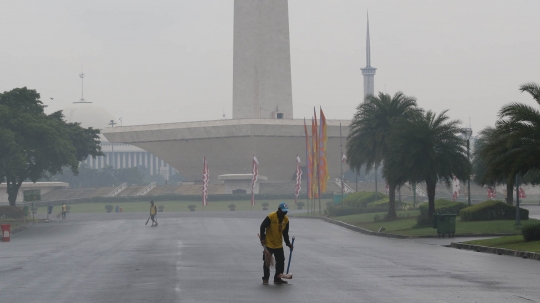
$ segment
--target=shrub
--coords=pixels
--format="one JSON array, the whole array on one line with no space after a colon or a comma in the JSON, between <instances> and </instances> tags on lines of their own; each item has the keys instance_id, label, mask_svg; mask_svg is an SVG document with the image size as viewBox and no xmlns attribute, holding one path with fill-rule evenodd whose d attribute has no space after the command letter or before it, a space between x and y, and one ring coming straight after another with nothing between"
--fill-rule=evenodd
<instances>
[{"instance_id":1,"label":"shrub","mask_svg":"<svg viewBox=\"0 0 540 303\"><path fill-rule=\"evenodd\" d=\"M439 199L434 201L435 213L442 214L459 214L461 209L467 208L467 204L460 202L456 202L448 200L443 199ZM417 222L416 227L423 227L432 225L432 219L428 217L429 207L428 203L423 203L418 206L421 215L417 217Z\"/></svg>"},{"instance_id":2,"label":"shrub","mask_svg":"<svg viewBox=\"0 0 540 303\"><path fill-rule=\"evenodd\" d=\"M476 205L465 208L460 211L460 216L462 221L476 221L499 220L516 220L516 207L508 204L504 202L495 200L489 200ZM520 208L520 218L524 220L528 220L529 216L529 211L525 209Z\"/></svg>"},{"instance_id":3,"label":"shrub","mask_svg":"<svg viewBox=\"0 0 540 303\"><path fill-rule=\"evenodd\" d=\"M527 242L540 240L540 224L533 224L529 225L525 225L522 229L522 233L525 241Z\"/></svg>"},{"instance_id":4,"label":"shrub","mask_svg":"<svg viewBox=\"0 0 540 303\"><path fill-rule=\"evenodd\" d=\"M114 207L111 205L105 205L105 208L107 213L111 213Z\"/></svg>"},{"instance_id":5,"label":"shrub","mask_svg":"<svg viewBox=\"0 0 540 303\"><path fill-rule=\"evenodd\" d=\"M33 214L37 214L38 210L38 207L32 207L31 210Z\"/></svg>"},{"instance_id":6,"label":"shrub","mask_svg":"<svg viewBox=\"0 0 540 303\"><path fill-rule=\"evenodd\" d=\"M23 218L24 214L23 209L19 207L11 206L0 206L0 217L4 218L17 219Z\"/></svg>"},{"instance_id":7,"label":"shrub","mask_svg":"<svg viewBox=\"0 0 540 303\"><path fill-rule=\"evenodd\" d=\"M365 206L369 207L384 207L388 208L389 200L389 198L383 198L369 203Z\"/></svg>"},{"instance_id":8,"label":"shrub","mask_svg":"<svg viewBox=\"0 0 540 303\"><path fill-rule=\"evenodd\" d=\"M229 211L234 211L236 207L236 205L232 203L228 205L228 208L231 210Z\"/></svg>"},{"instance_id":9,"label":"shrub","mask_svg":"<svg viewBox=\"0 0 540 303\"><path fill-rule=\"evenodd\" d=\"M191 210L189 211L195 211L196 205L191 204L192 205L190 205L187 207Z\"/></svg>"},{"instance_id":10,"label":"shrub","mask_svg":"<svg viewBox=\"0 0 540 303\"><path fill-rule=\"evenodd\" d=\"M261 206L267 208L269 205L269 203L265 202L261 204Z\"/></svg>"},{"instance_id":11,"label":"shrub","mask_svg":"<svg viewBox=\"0 0 540 303\"><path fill-rule=\"evenodd\" d=\"M369 203L383 199L389 197L386 195L381 193L369 192L355 192L357 193L352 193L348 195L342 200L341 204L345 206L356 208L357 207L366 207Z\"/></svg>"},{"instance_id":12,"label":"shrub","mask_svg":"<svg viewBox=\"0 0 540 303\"><path fill-rule=\"evenodd\" d=\"M164 210L164 205L159 205L158 208L158 212L163 212Z\"/></svg>"},{"instance_id":13,"label":"shrub","mask_svg":"<svg viewBox=\"0 0 540 303\"><path fill-rule=\"evenodd\" d=\"M305 204L303 203L305 202L297 202L297 209L300 210L302 209Z\"/></svg>"},{"instance_id":14,"label":"shrub","mask_svg":"<svg viewBox=\"0 0 540 303\"><path fill-rule=\"evenodd\" d=\"M67 205L66 210L67 208L67 213L70 213L71 207L70 205Z\"/></svg>"},{"instance_id":15,"label":"shrub","mask_svg":"<svg viewBox=\"0 0 540 303\"><path fill-rule=\"evenodd\" d=\"M327 208L326 213L329 216L333 217L349 215L358 214L370 213L383 212L387 211L389 209L386 207L351 207L340 205L334 205Z\"/></svg>"}]
</instances>

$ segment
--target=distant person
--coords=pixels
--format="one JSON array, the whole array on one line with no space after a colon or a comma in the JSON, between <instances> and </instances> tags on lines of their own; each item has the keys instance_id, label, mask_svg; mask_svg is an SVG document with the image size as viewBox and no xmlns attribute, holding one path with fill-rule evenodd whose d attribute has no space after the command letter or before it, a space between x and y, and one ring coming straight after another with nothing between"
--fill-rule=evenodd
<instances>
[{"instance_id":1,"label":"distant person","mask_svg":"<svg viewBox=\"0 0 540 303\"><path fill-rule=\"evenodd\" d=\"M277 212L272 212L265 218L260 227L260 237L261 243L271 254L275 256L275 267L274 284L287 284L287 281L283 280L278 276L284 272L284 267L285 259L283 247L283 239L288 247L292 250L294 249L289 240L289 221L286 215L288 211L288 206L286 202L280 202ZM270 275L270 269L263 261L263 267L264 275L262 278L264 285L267 285Z\"/></svg>"},{"instance_id":2,"label":"distant person","mask_svg":"<svg viewBox=\"0 0 540 303\"><path fill-rule=\"evenodd\" d=\"M152 226L157 226L158 224L156 220L155 221L155 216L157 213L157 208L153 201L151 201L150 211L150 215L152 222Z\"/></svg>"},{"instance_id":3,"label":"distant person","mask_svg":"<svg viewBox=\"0 0 540 303\"><path fill-rule=\"evenodd\" d=\"M64 202L62 205L62 220L65 220L66 218L67 211L67 207Z\"/></svg>"}]
</instances>

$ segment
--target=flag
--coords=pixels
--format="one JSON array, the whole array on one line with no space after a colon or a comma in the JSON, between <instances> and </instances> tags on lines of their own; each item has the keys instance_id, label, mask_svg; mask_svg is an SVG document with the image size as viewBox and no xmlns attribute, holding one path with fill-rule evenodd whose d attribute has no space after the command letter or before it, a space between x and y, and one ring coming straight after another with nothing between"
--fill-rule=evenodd
<instances>
[{"instance_id":1,"label":"flag","mask_svg":"<svg viewBox=\"0 0 540 303\"><path fill-rule=\"evenodd\" d=\"M327 140L328 140L327 133L327 125L325 115L320 107L320 114L319 137L319 168L320 188L320 192L326 192L327 188L327 183L330 178L328 168L328 163L326 154Z\"/></svg>"},{"instance_id":2,"label":"flag","mask_svg":"<svg viewBox=\"0 0 540 303\"><path fill-rule=\"evenodd\" d=\"M456 177L454 176L452 181L453 189L453 201L456 201L458 198L460 194L460 180Z\"/></svg>"},{"instance_id":3,"label":"flag","mask_svg":"<svg viewBox=\"0 0 540 303\"><path fill-rule=\"evenodd\" d=\"M304 129L305 133L306 149L306 157L307 175L306 180L307 178L307 193L308 199L312 199L311 181L312 183L312 162L311 147L309 143L309 135L306 123L304 117Z\"/></svg>"},{"instance_id":4,"label":"flag","mask_svg":"<svg viewBox=\"0 0 540 303\"><path fill-rule=\"evenodd\" d=\"M311 181L312 186L311 191L312 189L312 198L319 198L319 185L318 180L319 182L318 167L318 137L317 132L318 132L316 115L315 118L312 118L312 183Z\"/></svg>"},{"instance_id":5,"label":"flag","mask_svg":"<svg viewBox=\"0 0 540 303\"><path fill-rule=\"evenodd\" d=\"M254 187L256 182L258 178L258 167L259 163L257 159L254 154L253 159L252 168L252 177L251 196L251 205L255 205L254 191Z\"/></svg>"},{"instance_id":6,"label":"flag","mask_svg":"<svg viewBox=\"0 0 540 303\"><path fill-rule=\"evenodd\" d=\"M207 201L208 193L209 171L207 161L205 156L204 155L203 162L203 181L202 200L202 204L203 206L208 205Z\"/></svg>"},{"instance_id":7,"label":"flag","mask_svg":"<svg viewBox=\"0 0 540 303\"><path fill-rule=\"evenodd\" d=\"M523 198L522 199L526 198L526 194L522 187L520 187L519 190L519 198Z\"/></svg>"},{"instance_id":8,"label":"flag","mask_svg":"<svg viewBox=\"0 0 540 303\"><path fill-rule=\"evenodd\" d=\"M300 164L301 164L301 160L299 156L297 155L296 159L297 163L296 172L296 178L295 197L295 204L297 203L297 199L301 189L301 182L302 172Z\"/></svg>"},{"instance_id":9,"label":"flag","mask_svg":"<svg viewBox=\"0 0 540 303\"><path fill-rule=\"evenodd\" d=\"M487 198L490 199L496 198L496 190L492 187L488 187L487 192Z\"/></svg>"},{"instance_id":10,"label":"flag","mask_svg":"<svg viewBox=\"0 0 540 303\"><path fill-rule=\"evenodd\" d=\"M346 154L342 152L342 156L341 160L344 164L345 163L347 159Z\"/></svg>"}]
</instances>

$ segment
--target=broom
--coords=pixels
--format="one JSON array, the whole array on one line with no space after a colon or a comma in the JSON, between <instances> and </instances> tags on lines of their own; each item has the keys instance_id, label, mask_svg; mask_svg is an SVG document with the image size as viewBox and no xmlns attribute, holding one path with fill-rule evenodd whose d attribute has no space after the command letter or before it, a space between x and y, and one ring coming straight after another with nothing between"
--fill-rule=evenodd
<instances>
[{"instance_id":1,"label":"broom","mask_svg":"<svg viewBox=\"0 0 540 303\"><path fill-rule=\"evenodd\" d=\"M274 267L275 263L274 259L271 253L267 250L266 246L265 246L261 244L263 246L264 250L263 252L264 256L264 263L265 267ZM260 234L257 234L259 238L260 240Z\"/></svg>"},{"instance_id":2,"label":"broom","mask_svg":"<svg viewBox=\"0 0 540 303\"><path fill-rule=\"evenodd\" d=\"M292 257L292 249L291 249L288 263L287 270L286 274L282 274L278 276L279 278L288 279L292 279L293 277L292 273L289 273L290 265ZM294 246L295 237L293 235L291 245Z\"/></svg>"}]
</instances>

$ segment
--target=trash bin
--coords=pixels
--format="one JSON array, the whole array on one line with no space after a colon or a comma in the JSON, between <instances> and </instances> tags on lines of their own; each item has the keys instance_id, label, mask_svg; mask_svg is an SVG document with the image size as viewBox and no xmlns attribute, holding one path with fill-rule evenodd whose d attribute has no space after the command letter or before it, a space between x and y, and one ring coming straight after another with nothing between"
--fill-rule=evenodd
<instances>
[{"instance_id":1,"label":"trash bin","mask_svg":"<svg viewBox=\"0 0 540 303\"><path fill-rule=\"evenodd\" d=\"M29 206L25 205L23 208L23 212L25 218L26 217L29 215Z\"/></svg>"},{"instance_id":2,"label":"trash bin","mask_svg":"<svg viewBox=\"0 0 540 303\"><path fill-rule=\"evenodd\" d=\"M456 214L434 214L434 227L432 227L437 229L437 233L439 237L445 237L447 234L449 238L454 237L456 228Z\"/></svg>"},{"instance_id":3,"label":"trash bin","mask_svg":"<svg viewBox=\"0 0 540 303\"><path fill-rule=\"evenodd\" d=\"M1 231L2 233L1 238L3 242L10 242L10 224L0 224Z\"/></svg>"},{"instance_id":4,"label":"trash bin","mask_svg":"<svg viewBox=\"0 0 540 303\"><path fill-rule=\"evenodd\" d=\"M119 213L119 207L118 204L115 208L116 213Z\"/></svg>"},{"instance_id":5,"label":"trash bin","mask_svg":"<svg viewBox=\"0 0 540 303\"><path fill-rule=\"evenodd\" d=\"M122 213L123 212L123 208L121 207L120 206L119 212Z\"/></svg>"},{"instance_id":6,"label":"trash bin","mask_svg":"<svg viewBox=\"0 0 540 303\"><path fill-rule=\"evenodd\" d=\"M53 207L54 206L50 205L48 207L48 214L52 214Z\"/></svg>"}]
</instances>

